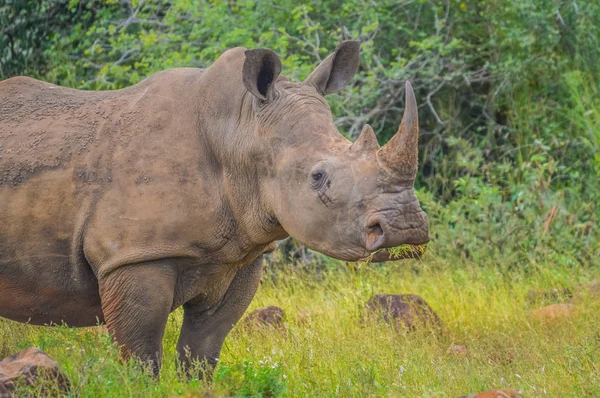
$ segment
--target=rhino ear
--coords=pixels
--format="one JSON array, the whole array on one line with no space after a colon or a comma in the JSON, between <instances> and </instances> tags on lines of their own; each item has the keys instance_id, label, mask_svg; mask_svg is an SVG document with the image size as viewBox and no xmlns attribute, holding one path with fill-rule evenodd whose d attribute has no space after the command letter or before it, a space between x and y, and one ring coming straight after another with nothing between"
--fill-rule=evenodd
<instances>
[{"instance_id":1,"label":"rhino ear","mask_svg":"<svg viewBox=\"0 0 600 398\"><path fill-rule=\"evenodd\" d=\"M243 67L243 81L246 89L259 99L264 100L269 99L273 88L273 84L281 72L281 62L279 58L273 51L266 49L252 49L245 52L246 58Z\"/></svg>"},{"instance_id":2,"label":"rhino ear","mask_svg":"<svg viewBox=\"0 0 600 398\"><path fill-rule=\"evenodd\" d=\"M313 86L323 95L334 93L344 88L352 79L358 67L360 59L359 53L360 49L360 41L344 41L338 45L335 51L322 62L317 67L305 80L304 82Z\"/></svg>"}]
</instances>

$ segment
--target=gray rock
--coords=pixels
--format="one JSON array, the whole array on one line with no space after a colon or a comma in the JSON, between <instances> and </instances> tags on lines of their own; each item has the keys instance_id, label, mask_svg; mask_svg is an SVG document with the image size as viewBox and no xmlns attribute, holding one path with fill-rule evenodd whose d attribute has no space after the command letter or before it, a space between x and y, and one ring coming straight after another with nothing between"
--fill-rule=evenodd
<instances>
[{"instance_id":1,"label":"gray rock","mask_svg":"<svg viewBox=\"0 0 600 398\"><path fill-rule=\"evenodd\" d=\"M285 314L284 310L279 307L275 306L269 306L257 309L248 314L248 316L244 319L243 323L247 326L268 326L276 328L283 328L284 326L283 321Z\"/></svg>"},{"instance_id":2,"label":"gray rock","mask_svg":"<svg viewBox=\"0 0 600 398\"><path fill-rule=\"evenodd\" d=\"M42 384L42 392L51 393L57 391L67 391L70 387L70 382L60 371L58 363L42 351L36 348L30 347L0 361L0 398L8 398L14 396L13 392L17 387L26 385L31 386Z\"/></svg>"},{"instance_id":3,"label":"gray rock","mask_svg":"<svg viewBox=\"0 0 600 398\"><path fill-rule=\"evenodd\" d=\"M371 297L365 305L368 313L372 315L381 315L386 322L391 325L412 330L419 328L434 329L440 332L443 328L442 321L425 300L419 296L411 294L391 295L393 294L378 294Z\"/></svg>"}]
</instances>

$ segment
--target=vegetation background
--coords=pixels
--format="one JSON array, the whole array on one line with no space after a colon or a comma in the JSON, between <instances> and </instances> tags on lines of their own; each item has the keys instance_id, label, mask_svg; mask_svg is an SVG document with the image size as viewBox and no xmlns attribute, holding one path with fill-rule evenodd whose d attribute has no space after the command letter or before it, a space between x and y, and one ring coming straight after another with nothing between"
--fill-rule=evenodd
<instances>
[{"instance_id":1,"label":"vegetation background","mask_svg":"<svg viewBox=\"0 0 600 398\"><path fill-rule=\"evenodd\" d=\"M420 107L420 163L417 194L431 221L432 242L424 259L383 265L347 264L328 259L288 242L268 262L265 280L252 307L276 303L288 311L287 333L235 330L228 340L212 388L197 381L178 381L173 347L181 314L174 314L167 339L165 368L160 383L154 383L134 365L119 367L117 355L106 334L65 329L37 329L0 320L0 355L35 344L62 360L78 396L157 396L193 393L211 388L217 394L250 395L342 395L449 396L509 385L531 396L600 396L600 323L597 304L588 297L576 317L558 326L533 324L526 316L533 303L527 301L527 290L554 287L571 289L600 276L600 227L600 2L593 0L350 0L282 1L128 0L3 0L0 4L0 79L23 74L65 86L90 90L116 89L129 86L157 71L178 66L207 67L226 49L236 46L271 48L282 57L284 74L300 81L344 38L361 40L361 64L353 85L329 99L339 130L353 140L366 122L373 126L382 145L395 132L403 111L403 81L412 81ZM372 293L419 293L436 309L450 331L443 337L414 333L400 336L382 325L370 329L358 322L364 303ZM450 341L468 345L472 357L458 360L444 353ZM298 313L313 312L310 323L299 324Z\"/></svg>"}]
</instances>

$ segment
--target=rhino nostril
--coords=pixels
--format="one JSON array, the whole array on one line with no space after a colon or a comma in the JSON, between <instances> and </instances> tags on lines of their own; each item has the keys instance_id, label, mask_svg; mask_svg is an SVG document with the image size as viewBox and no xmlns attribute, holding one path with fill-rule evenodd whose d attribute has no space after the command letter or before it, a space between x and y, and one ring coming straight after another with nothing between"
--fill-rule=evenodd
<instances>
[{"instance_id":1,"label":"rhino nostril","mask_svg":"<svg viewBox=\"0 0 600 398\"><path fill-rule=\"evenodd\" d=\"M382 247L384 243L384 233L382 228L379 223L374 223L376 224L371 225L367 228L367 232L366 247L368 251L374 251Z\"/></svg>"},{"instance_id":2,"label":"rhino nostril","mask_svg":"<svg viewBox=\"0 0 600 398\"><path fill-rule=\"evenodd\" d=\"M378 223L375 224L369 227L369 230L372 232L379 234L383 234L383 231L380 224Z\"/></svg>"}]
</instances>

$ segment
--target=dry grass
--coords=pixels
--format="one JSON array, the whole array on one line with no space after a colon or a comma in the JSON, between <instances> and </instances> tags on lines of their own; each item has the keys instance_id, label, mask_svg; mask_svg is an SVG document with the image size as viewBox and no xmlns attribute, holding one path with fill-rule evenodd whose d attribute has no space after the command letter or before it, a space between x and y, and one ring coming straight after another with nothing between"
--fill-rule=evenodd
<instances>
[{"instance_id":1,"label":"dry grass","mask_svg":"<svg viewBox=\"0 0 600 398\"><path fill-rule=\"evenodd\" d=\"M227 339L211 390L217 395L358 396L452 397L484 390L509 387L523 391L525 397L568 397L600 396L600 302L589 296L577 299L578 311L572 316L552 323L536 321L526 315L536 306L527 300L528 290L563 286L575 288L581 283L600 277L598 269L562 268L552 264L534 265L535 272L505 271L495 264L459 267L434 258L423 261L407 261L377 266L349 267L315 274L302 271L276 273L266 277L250 309L270 305L281 306L286 312L286 331L235 328ZM182 314L176 312L171 316L165 340L165 364L160 381L154 382L135 364L120 365L116 349L103 329L38 328L0 320L0 351L4 354L29 346L40 347L61 362L74 387L73 396L154 396L199 395L209 387L196 380L180 381L175 370L175 345ZM447 330L442 336L423 331L399 333L382 323L362 323L361 319L364 303L375 293L415 293L426 299L446 324ZM446 352L451 344L464 344L471 353L467 356L454 356Z\"/></svg>"}]
</instances>

